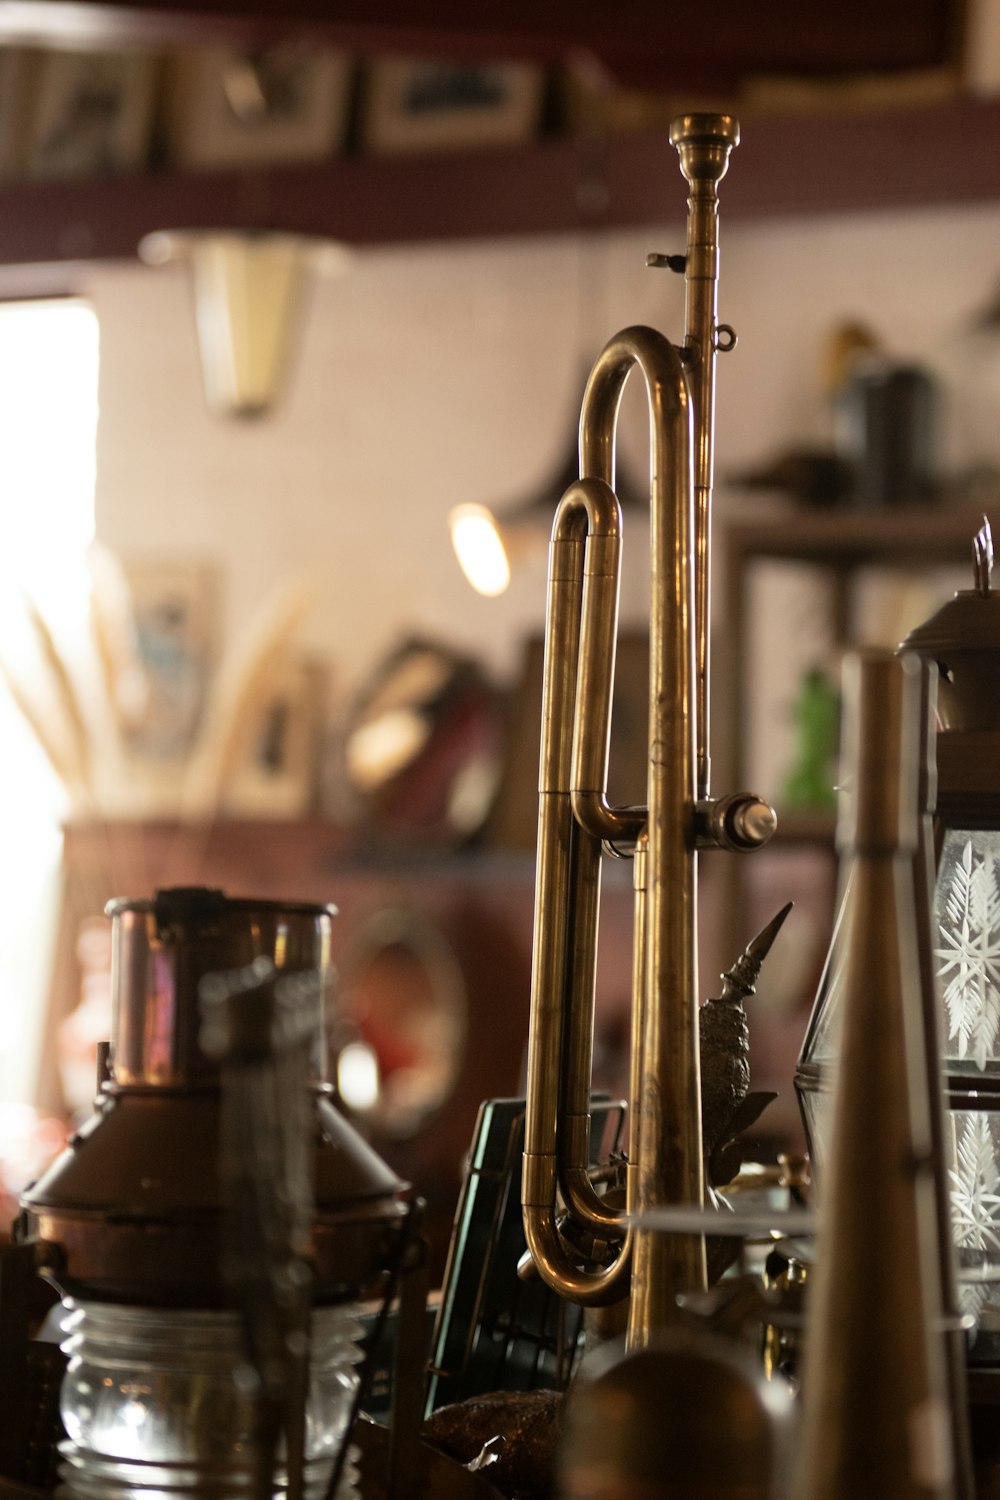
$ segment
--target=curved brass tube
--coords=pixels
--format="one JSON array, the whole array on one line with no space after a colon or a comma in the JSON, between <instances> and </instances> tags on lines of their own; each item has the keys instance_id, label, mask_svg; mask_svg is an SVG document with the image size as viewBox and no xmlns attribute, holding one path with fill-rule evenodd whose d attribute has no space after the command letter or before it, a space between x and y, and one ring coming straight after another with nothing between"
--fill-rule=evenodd
<instances>
[{"instance_id":1,"label":"curved brass tube","mask_svg":"<svg viewBox=\"0 0 1000 1500\"><path fill-rule=\"evenodd\" d=\"M543 1278L577 1300L593 1304L619 1298L628 1264L622 1256L607 1272L580 1272L562 1243L556 1224L557 1186L585 1204L586 1221L600 1233L626 1234L622 1217L603 1208L587 1177L590 1137L589 1095L592 1058L593 1003L600 873L600 839L579 826L573 814L571 786L584 641L613 664L617 619L621 523L619 503L607 482L588 477L570 486L557 509L550 550L549 591L543 697L533 975L522 1201L527 1245ZM605 777L610 723L610 676L601 677L607 693L604 703L595 702L588 730L603 748Z\"/></svg>"},{"instance_id":2,"label":"curved brass tube","mask_svg":"<svg viewBox=\"0 0 1000 1500\"><path fill-rule=\"evenodd\" d=\"M629 815L609 807L606 790L619 577L620 511L611 488L614 428L626 377L636 367L644 378L649 403L652 450L651 537L654 597L662 601L652 620L648 867L663 870L644 903L643 1025L635 1043L645 1078L653 1058L670 1068L679 1097L696 1101L690 1128L665 1125L653 1093L633 1110L632 1212L664 1202L701 1201L703 1194L696 1017L694 858L695 748L694 743L692 434L687 382L676 349L652 329L632 328L613 338L597 361L587 386L581 418L581 467L588 476L569 488L557 512L552 539L541 761L535 944L523 1200L526 1237L540 1269L566 1295L582 1301L606 1294L612 1276L576 1271L560 1243L556 1226L556 1187L573 1216L596 1233L626 1238L625 1215L605 1208L588 1178L594 982L602 837L628 824ZM705 1272L698 1247L681 1285L701 1284ZM603 814L596 827L579 821L574 811L583 803ZM613 1283L625 1275L623 1252Z\"/></svg>"},{"instance_id":3,"label":"curved brass tube","mask_svg":"<svg viewBox=\"0 0 1000 1500\"><path fill-rule=\"evenodd\" d=\"M633 1017L634 1076L641 1081L631 1101L632 1214L669 1203L701 1203L704 1196L697 1016L695 803L697 799L696 746L694 432L688 381L677 350L659 332L632 327L610 341L596 363L585 393L581 418L581 467L585 473L606 473L613 462L613 432L625 380L634 367L643 375L649 408L651 457L651 588L648 817L646 854L636 870L637 979L638 1015ZM645 1331L675 1319L677 1293L706 1284L703 1240L655 1235L639 1229L634 1237L629 1338L641 1343Z\"/></svg>"},{"instance_id":4,"label":"curved brass tube","mask_svg":"<svg viewBox=\"0 0 1000 1500\"><path fill-rule=\"evenodd\" d=\"M681 351L653 329L632 326L615 336L600 354L587 383L580 421L580 480L570 487L557 509L552 538L544 679L534 946L522 1202L527 1244L543 1278L561 1294L586 1305L617 1299L630 1281L629 1343L639 1347L678 1316L677 1295L706 1285L704 1239L653 1234L642 1226L645 1212L669 1204L701 1205L704 1196L696 947L696 850L705 843L736 850L760 847L774 830L774 816L767 804L747 793L712 801L708 788L708 578L715 355L735 338L716 323L717 187L740 135L734 119L720 116L682 116L670 129L689 192L686 341ZM651 590L648 789L647 807L613 807L606 793L619 586L620 511L613 493L616 426L625 381L636 369L645 383L651 434ZM603 848L636 855L629 1149L626 1210L610 1209L588 1175L595 976L601 857ZM599 1238L622 1243L608 1269L584 1269L559 1234L559 1200L570 1218Z\"/></svg>"}]
</instances>

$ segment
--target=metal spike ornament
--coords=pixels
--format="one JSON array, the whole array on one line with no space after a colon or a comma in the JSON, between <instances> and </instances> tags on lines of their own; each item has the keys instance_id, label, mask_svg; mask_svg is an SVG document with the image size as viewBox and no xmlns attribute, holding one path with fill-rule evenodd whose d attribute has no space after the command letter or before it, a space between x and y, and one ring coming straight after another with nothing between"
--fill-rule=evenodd
<instances>
[{"instance_id":1,"label":"metal spike ornament","mask_svg":"<svg viewBox=\"0 0 1000 1500\"><path fill-rule=\"evenodd\" d=\"M773 1092L750 1092L749 1029L743 1001L753 995L764 960L792 907L789 901L745 949L743 953L723 976L722 995L706 1000L699 1011L703 1146L707 1177L711 1187L722 1187L736 1176L742 1164L742 1150L737 1139L776 1096Z\"/></svg>"}]
</instances>

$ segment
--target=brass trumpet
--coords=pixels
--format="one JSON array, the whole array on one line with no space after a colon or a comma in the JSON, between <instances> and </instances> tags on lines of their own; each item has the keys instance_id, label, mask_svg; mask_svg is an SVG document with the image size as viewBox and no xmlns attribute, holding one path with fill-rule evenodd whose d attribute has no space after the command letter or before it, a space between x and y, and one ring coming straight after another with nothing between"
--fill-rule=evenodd
<instances>
[{"instance_id":1,"label":"brass trumpet","mask_svg":"<svg viewBox=\"0 0 1000 1500\"><path fill-rule=\"evenodd\" d=\"M712 799L709 793L708 677L710 536L716 354L735 345L733 330L717 322L718 190L740 131L729 115L687 115L674 121L669 135L690 188L687 251L683 258L650 256L650 262L685 271L687 337L679 350L653 329L632 326L610 339L587 382L580 420L580 479L569 487L556 511L551 542L544 678L532 990L522 1202L527 1244L540 1275L561 1295L586 1305L604 1305L630 1292L629 1343L638 1348L675 1319L678 1294L705 1286L704 1238L656 1235L642 1227L642 1214L665 1205L703 1203L696 935L697 848L711 845L747 851L767 843L777 823L772 808L750 793ZM613 807L607 799L607 778L618 603L621 511L613 490L616 419L625 381L637 367L648 397L651 440L651 584L648 801L645 807ZM625 1211L607 1207L588 1177L595 971L602 853L633 854L635 891L629 1151ZM607 1268L582 1268L557 1225L558 1200L568 1215L591 1234L621 1247Z\"/></svg>"}]
</instances>

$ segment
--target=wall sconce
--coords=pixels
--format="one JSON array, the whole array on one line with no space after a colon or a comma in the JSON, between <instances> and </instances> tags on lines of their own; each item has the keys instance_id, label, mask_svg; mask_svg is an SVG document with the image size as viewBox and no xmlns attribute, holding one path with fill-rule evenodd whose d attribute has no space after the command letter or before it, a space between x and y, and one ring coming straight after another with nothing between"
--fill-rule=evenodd
<instances>
[{"instance_id":1,"label":"wall sconce","mask_svg":"<svg viewBox=\"0 0 1000 1500\"><path fill-rule=\"evenodd\" d=\"M974 540L975 586L961 591L906 638L900 649L914 652L936 669L937 727L929 771L929 807L936 812L933 842L938 851L934 887L928 947L932 961L937 1015L935 1029L944 1078L946 1108L942 1149L957 1265L961 1312L976 1319L973 1360L995 1362L1000 1351L1000 596L990 588L993 548L987 521ZM821 1172L828 1131L829 1075L839 1051L840 1006L837 934L795 1075L811 1150ZM850 906L850 889L843 897L842 915ZM932 791L936 758L936 807Z\"/></svg>"},{"instance_id":2,"label":"wall sconce","mask_svg":"<svg viewBox=\"0 0 1000 1500\"><path fill-rule=\"evenodd\" d=\"M305 236L265 231L158 231L144 237L139 246L139 257L148 265L158 266L182 261L190 265L193 284L196 324L205 393L210 409L224 415L259 416L271 408L282 392L300 322L303 298L309 276L315 272L333 273L343 270L351 257L346 248L333 242Z\"/></svg>"}]
</instances>

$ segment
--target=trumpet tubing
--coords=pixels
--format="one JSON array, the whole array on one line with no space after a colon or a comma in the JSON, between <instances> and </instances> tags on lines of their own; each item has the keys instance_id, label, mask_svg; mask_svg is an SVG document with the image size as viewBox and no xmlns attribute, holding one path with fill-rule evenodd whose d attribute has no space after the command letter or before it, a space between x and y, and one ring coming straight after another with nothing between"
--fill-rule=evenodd
<instances>
[{"instance_id":1,"label":"trumpet tubing","mask_svg":"<svg viewBox=\"0 0 1000 1500\"><path fill-rule=\"evenodd\" d=\"M690 185L688 235L685 270L688 374L696 417L694 467L696 606L696 673L698 704L698 797L708 797L710 769L709 738L709 633L711 500L714 469L715 373L717 352L734 348L736 340L731 327L718 324L717 297L719 267L718 230L718 184L727 171L731 151L739 142L739 126L731 116L682 116L672 123L669 138L678 151L681 170Z\"/></svg>"},{"instance_id":2,"label":"trumpet tubing","mask_svg":"<svg viewBox=\"0 0 1000 1500\"><path fill-rule=\"evenodd\" d=\"M630 327L609 340L588 379L580 419L580 475L557 507L551 542L544 678L533 972L522 1198L527 1243L542 1277L561 1294L590 1306L619 1299L631 1284L629 1339L637 1347L675 1318L678 1294L705 1286L704 1241L699 1237L663 1237L643 1229L642 1214L668 1204L701 1204L704 1195L698 1032L696 874L699 843L754 849L773 833L774 814L749 794L711 801L708 786L708 608L715 354L735 339L717 324L717 189L740 131L730 115L682 116L670 129L689 187L686 338L680 350L652 328ZM644 380L650 419L651 473L650 511L651 581L648 782L647 806L621 808L608 803L607 781L621 546L621 513L613 491L616 424L625 380L636 369ZM595 974L602 853L606 847L635 857L635 914L629 1159L625 1211L607 1208L588 1177ZM609 1267L583 1270L559 1233L558 1201L578 1224L621 1247Z\"/></svg>"}]
</instances>

